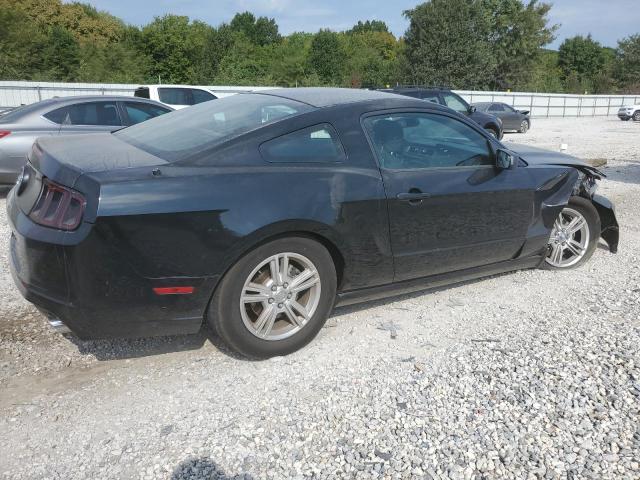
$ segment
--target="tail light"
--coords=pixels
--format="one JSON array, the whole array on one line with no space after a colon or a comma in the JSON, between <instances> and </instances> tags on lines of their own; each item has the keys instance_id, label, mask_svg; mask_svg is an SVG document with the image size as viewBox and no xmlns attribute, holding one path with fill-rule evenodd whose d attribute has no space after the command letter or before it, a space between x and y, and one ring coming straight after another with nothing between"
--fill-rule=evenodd
<instances>
[{"instance_id":1,"label":"tail light","mask_svg":"<svg viewBox=\"0 0 640 480\"><path fill-rule=\"evenodd\" d=\"M11 131L4 130L0 130L0 139L1 139L11 134Z\"/></svg>"},{"instance_id":2,"label":"tail light","mask_svg":"<svg viewBox=\"0 0 640 480\"><path fill-rule=\"evenodd\" d=\"M43 187L39 198L29 215L34 222L44 226L68 231L76 229L80 225L86 202L85 198L78 192L43 178Z\"/></svg>"}]
</instances>

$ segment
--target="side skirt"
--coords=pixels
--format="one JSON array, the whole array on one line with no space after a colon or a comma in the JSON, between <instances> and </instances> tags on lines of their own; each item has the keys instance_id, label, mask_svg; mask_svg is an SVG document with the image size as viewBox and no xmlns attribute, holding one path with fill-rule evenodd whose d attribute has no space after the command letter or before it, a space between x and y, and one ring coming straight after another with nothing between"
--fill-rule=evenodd
<instances>
[{"instance_id":1,"label":"side skirt","mask_svg":"<svg viewBox=\"0 0 640 480\"><path fill-rule=\"evenodd\" d=\"M379 286L338 293L335 306L344 306L384 298L391 297L463 282L501 273L538 267L544 260L543 255L511 260L484 266L415 279Z\"/></svg>"}]
</instances>

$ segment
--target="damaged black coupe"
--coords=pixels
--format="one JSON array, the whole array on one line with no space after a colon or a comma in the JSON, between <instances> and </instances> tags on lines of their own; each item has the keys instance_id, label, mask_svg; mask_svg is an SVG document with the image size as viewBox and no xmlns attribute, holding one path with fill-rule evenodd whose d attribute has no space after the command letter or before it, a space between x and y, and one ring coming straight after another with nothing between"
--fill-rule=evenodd
<instances>
[{"instance_id":1,"label":"damaged black coupe","mask_svg":"<svg viewBox=\"0 0 640 480\"><path fill-rule=\"evenodd\" d=\"M38 140L7 203L12 230L10 256L14 278L20 291L58 325L63 324L81 338L160 335L197 332L206 321L231 348L247 356L260 357L287 354L305 345L317 334L334 305L342 305L525 268L568 269L586 263L602 237L613 253L618 247L618 228L612 203L594 192L602 173L571 156L524 147L508 147L486 133L480 126L450 109L405 96L365 90L321 89L280 89L230 97L184 109L114 133Z\"/></svg>"}]
</instances>

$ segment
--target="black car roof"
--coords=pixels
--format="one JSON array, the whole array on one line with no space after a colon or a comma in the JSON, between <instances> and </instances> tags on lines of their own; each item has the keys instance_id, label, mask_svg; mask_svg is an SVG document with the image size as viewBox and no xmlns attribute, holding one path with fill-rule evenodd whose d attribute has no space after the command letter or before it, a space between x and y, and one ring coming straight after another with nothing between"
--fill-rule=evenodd
<instances>
[{"instance_id":1,"label":"black car roof","mask_svg":"<svg viewBox=\"0 0 640 480\"><path fill-rule=\"evenodd\" d=\"M326 88L318 87L316 88L285 88L253 92L250 94L272 95L304 103L314 107L320 108L358 102L365 102L374 100L395 99L399 99L406 100L406 98L395 94L373 90L342 88Z\"/></svg>"}]
</instances>

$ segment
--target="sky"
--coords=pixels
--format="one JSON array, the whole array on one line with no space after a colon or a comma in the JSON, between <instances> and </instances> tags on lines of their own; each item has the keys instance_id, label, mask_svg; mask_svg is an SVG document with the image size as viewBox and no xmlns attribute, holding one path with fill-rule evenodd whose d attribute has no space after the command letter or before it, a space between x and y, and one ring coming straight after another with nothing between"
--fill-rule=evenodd
<instances>
[{"instance_id":1,"label":"sky","mask_svg":"<svg viewBox=\"0 0 640 480\"><path fill-rule=\"evenodd\" d=\"M133 25L143 25L152 21L154 17L169 13L188 16L193 19L202 20L214 26L230 20L236 12L248 10L259 16L263 15L276 19L281 33L288 34L297 31L315 32L321 28L329 28L333 30L346 30L359 20L375 19L385 21L396 37L404 34L408 25L401 12L414 7L421 1L397 0L376 1L369 0L177 0L83 0L101 10L105 10ZM546 0L553 5L550 15L551 23L562 25L557 32L557 39L549 46L556 49L564 39L579 34L585 35L591 33L594 39L606 46L615 47L618 39L640 32L640 0Z\"/></svg>"}]
</instances>

